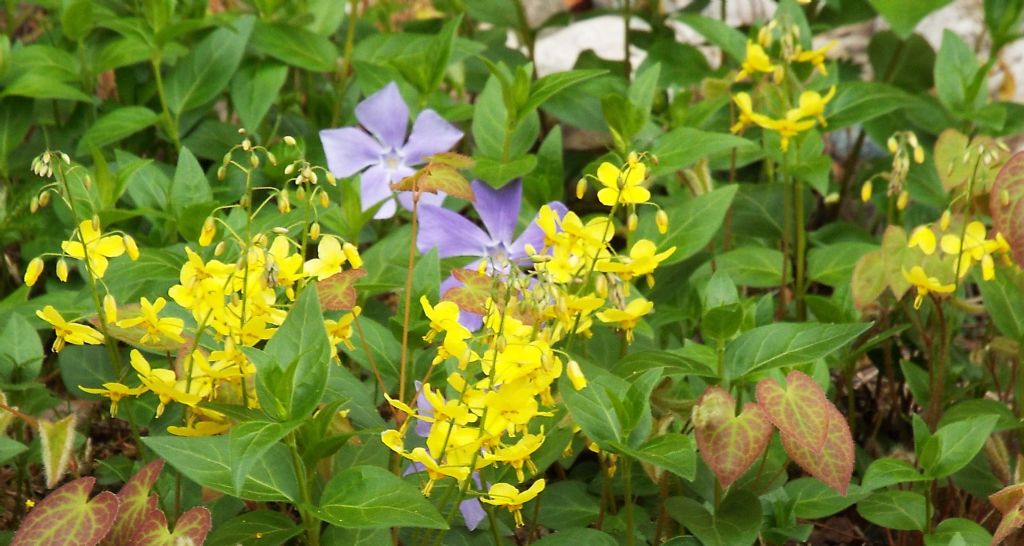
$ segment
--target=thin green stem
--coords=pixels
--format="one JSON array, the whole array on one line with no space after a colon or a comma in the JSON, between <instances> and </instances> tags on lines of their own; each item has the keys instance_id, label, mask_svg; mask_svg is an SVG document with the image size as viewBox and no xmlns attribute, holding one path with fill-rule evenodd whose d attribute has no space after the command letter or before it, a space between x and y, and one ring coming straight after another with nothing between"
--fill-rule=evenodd
<instances>
[{"instance_id":1,"label":"thin green stem","mask_svg":"<svg viewBox=\"0 0 1024 546\"><path fill-rule=\"evenodd\" d=\"M635 546L636 542L635 535L634 508L632 485L632 460L623 456L621 460L625 508L626 532L626 542L627 546Z\"/></svg>"},{"instance_id":2,"label":"thin green stem","mask_svg":"<svg viewBox=\"0 0 1024 546\"><path fill-rule=\"evenodd\" d=\"M180 151L181 145L177 123L177 118L171 114L166 96L161 69L161 56L158 54L151 58L151 65L154 75L155 83L162 111L162 120L166 131L168 135L175 147L175 151Z\"/></svg>"},{"instance_id":3,"label":"thin green stem","mask_svg":"<svg viewBox=\"0 0 1024 546\"><path fill-rule=\"evenodd\" d=\"M298 481L302 504L298 508L302 520L305 528L309 546L319 546L320 542L320 520L308 511L308 507L312 506L312 501L307 473L298 449L294 433L290 433L288 437L287 442L291 455L293 465Z\"/></svg>"},{"instance_id":4,"label":"thin green stem","mask_svg":"<svg viewBox=\"0 0 1024 546\"><path fill-rule=\"evenodd\" d=\"M404 298L404 309L401 352L399 372L399 400L405 403L405 398L409 349L410 322L412 298L412 289L416 250L416 245L418 222L418 207L419 195L414 189L412 200L411 231L408 255L408 262Z\"/></svg>"},{"instance_id":5,"label":"thin green stem","mask_svg":"<svg viewBox=\"0 0 1024 546\"><path fill-rule=\"evenodd\" d=\"M794 212L796 221L795 230L796 246L794 292L795 291L797 319L801 321L806 320L806 303L804 297L804 293L806 289L805 282L806 250L807 243L805 226L803 185L801 179L793 178L792 183L794 198Z\"/></svg>"}]
</instances>

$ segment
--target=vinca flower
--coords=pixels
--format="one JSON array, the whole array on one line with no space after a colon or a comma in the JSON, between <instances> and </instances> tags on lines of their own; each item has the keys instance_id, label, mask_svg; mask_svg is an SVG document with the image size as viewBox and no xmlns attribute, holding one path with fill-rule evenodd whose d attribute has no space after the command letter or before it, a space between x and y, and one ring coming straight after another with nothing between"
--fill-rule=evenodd
<instances>
[{"instance_id":1,"label":"vinca flower","mask_svg":"<svg viewBox=\"0 0 1024 546\"><path fill-rule=\"evenodd\" d=\"M331 173L337 177L348 177L361 172L360 194L363 211L383 202L373 218L381 219L393 216L396 210L390 185L414 173L415 167L426 162L427 157L450 150L464 136L461 131L446 121L435 111L426 108L418 115L407 138L409 110L399 92L398 87L393 81L362 101L355 109L355 116L365 129L350 127L322 130L320 136ZM420 204L440 205L444 198L443 194L421 193ZM397 198L406 209L412 209L412 195L402 192Z\"/></svg>"}]
</instances>

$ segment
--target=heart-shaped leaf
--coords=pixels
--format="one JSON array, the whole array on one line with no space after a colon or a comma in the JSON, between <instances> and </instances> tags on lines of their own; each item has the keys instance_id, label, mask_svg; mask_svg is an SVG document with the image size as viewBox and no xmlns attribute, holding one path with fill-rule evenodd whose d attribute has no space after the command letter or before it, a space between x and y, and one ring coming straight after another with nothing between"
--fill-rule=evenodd
<instances>
[{"instance_id":1,"label":"heart-shaped leaf","mask_svg":"<svg viewBox=\"0 0 1024 546\"><path fill-rule=\"evenodd\" d=\"M437 193L441 192L467 201L474 202L475 198L472 188L468 180L455 168L444 163L430 162L410 176L403 179L397 183L391 184L391 188L396 191L414 191L432 193Z\"/></svg>"},{"instance_id":2,"label":"heart-shaped leaf","mask_svg":"<svg viewBox=\"0 0 1024 546\"><path fill-rule=\"evenodd\" d=\"M831 406L824 393L814 380L802 372L794 370L787 375L785 388L772 378L763 379L756 386L756 396L759 404L774 425L793 442L816 454L820 453L828 435L829 415L828 410Z\"/></svg>"},{"instance_id":3,"label":"heart-shaped leaf","mask_svg":"<svg viewBox=\"0 0 1024 546\"><path fill-rule=\"evenodd\" d=\"M165 463L162 459L156 459L146 465L127 481L117 495L119 500L119 512L112 531L104 543L118 546L127 544L148 513L156 508L158 499L156 495L149 496L149 492L159 476Z\"/></svg>"},{"instance_id":4,"label":"heart-shaped leaf","mask_svg":"<svg viewBox=\"0 0 1024 546\"><path fill-rule=\"evenodd\" d=\"M739 417L735 415L735 399L724 389L714 386L708 388L694 407L693 416L697 442L701 457L718 478L723 487L728 487L737 479L755 462L770 440L773 429L769 418L757 404L747 403Z\"/></svg>"},{"instance_id":5,"label":"heart-shaped leaf","mask_svg":"<svg viewBox=\"0 0 1024 546\"><path fill-rule=\"evenodd\" d=\"M138 527L128 546L178 546L184 544L200 545L204 543L212 523L211 513L205 507L197 506L183 513L175 523L174 532L168 530L166 517L162 510L157 508L149 512Z\"/></svg>"},{"instance_id":6,"label":"heart-shaped leaf","mask_svg":"<svg viewBox=\"0 0 1024 546\"><path fill-rule=\"evenodd\" d=\"M990 206L993 223L994 231L1001 233L1007 240L1013 250L1013 256L1018 265L1024 266L1024 153L1017 153L1009 159L999 172L992 189L990 200Z\"/></svg>"},{"instance_id":7,"label":"heart-shaped leaf","mask_svg":"<svg viewBox=\"0 0 1024 546\"><path fill-rule=\"evenodd\" d=\"M40 438L41 454L46 480L47 487L52 488L60 481L67 469L69 463L74 441L75 414L70 414L64 418L54 422L43 419L38 420L38 430Z\"/></svg>"},{"instance_id":8,"label":"heart-shaped leaf","mask_svg":"<svg viewBox=\"0 0 1024 546\"><path fill-rule=\"evenodd\" d=\"M832 404L826 403L827 409L823 412L828 416L827 429L827 436L817 453L796 441L785 432L781 434L783 446L791 458L807 472L841 494L845 495L851 479L854 463L854 445L851 433L845 418Z\"/></svg>"},{"instance_id":9,"label":"heart-shaped leaf","mask_svg":"<svg viewBox=\"0 0 1024 546\"><path fill-rule=\"evenodd\" d=\"M98 544L113 526L117 516L119 502L116 495L108 491L102 492L90 501L89 494L97 480L92 477L84 477L69 483L54 491L41 501L27 516L15 534L11 546L60 546L71 544L90 546Z\"/></svg>"},{"instance_id":10,"label":"heart-shaped leaf","mask_svg":"<svg viewBox=\"0 0 1024 546\"><path fill-rule=\"evenodd\" d=\"M494 280L489 276L470 269L456 268L451 273L454 278L460 282L462 286L454 286L441 295L443 300L453 302L463 311L482 315L486 314L487 302L491 299L494 286Z\"/></svg>"},{"instance_id":11,"label":"heart-shaped leaf","mask_svg":"<svg viewBox=\"0 0 1024 546\"><path fill-rule=\"evenodd\" d=\"M368 273L363 269L352 269L342 271L316 283L316 287L322 311L348 311L355 307L357 300L357 293L354 286L356 281Z\"/></svg>"}]
</instances>

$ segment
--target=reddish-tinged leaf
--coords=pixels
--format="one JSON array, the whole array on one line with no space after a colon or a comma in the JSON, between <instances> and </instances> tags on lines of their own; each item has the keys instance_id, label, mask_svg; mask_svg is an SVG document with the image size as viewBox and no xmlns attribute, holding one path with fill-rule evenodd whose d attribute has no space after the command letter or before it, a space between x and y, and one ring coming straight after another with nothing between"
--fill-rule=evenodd
<instances>
[{"instance_id":1,"label":"reddish-tinged leaf","mask_svg":"<svg viewBox=\"0 0 1024 546\"><path fill-rule=\"evenodd\" d=\"M173 532L168 531L166 517L159 507L149 512L136 531L128 546L172 546L193 545L198 546L204 543L212 523L210 511L200 505L185 512L178 518Z\"/></svg>"},{"instance_id":2,"label":"reddish-tinged leaf","mask_svg":"<svg viewBox=\"0 0 1024 546\"><path fill-rule=\"evenodd\" d=\"M112 533L103 543L115 546L121 546L128 544L134 533L150 511L157 508L157 495L149 496L149 492L156 481L164 465L163 459L157 459L147 464L128 480L117 494L120 508Z\"/></svg>"},{"instance_id":3,"label":"reddish-tinged leaf","mask_svg":"<svg viewBox=\"0 0 1024 546\"><path fill-rule=\"evenodd\" d=\"M990 197L990 207L994 231L1000 233L1005 237L1013 251L1013 256L1018 265L1024 266L1024 151L1011 157L998 173Z\"/></svg>"},{"instance_id":4,"label":"reddish-tinged leaf","mask_svg":"<svg viewBox=\"0 0 1024 546\"><path fill-rule=\"evenodd\" d=\"M819 453L807 448L782 431L781 436L783 447L793 460L811 475L835 490L845 497L854 466L854 445L851 433L845 418L839 410L829 403L825 412L828 418L828 434Z\"/></svg>"},{"instance_id":5,"label":"reddish-tinged leaf","mask_svg":"<svg viewBox=\"0 0 1024 546\"><path fill-rule=\"evenodd\" d=\"M697 444L702 458L719 480L723 487L727 487L740 477L758 458L769 442L773 429L768 417L758 405L753 403L746 404L740 416L735 415L735 399L724 389L714 386L708 388L695 405L693 415Z\"/></svg>"},{"instance_id":6,"label":"reddish-tinged leaf","mask_svg":"<svg viewBox=\"0 0 1024 546\"><path fill-rule=\"evenodd\" d=\"M756 396L759 404L766 413L773 424L792 440L815 453L820 452L828 434L828 410L831 406L824 393L814 380L805 374L794 370L787 375L785 388L771 378L761 379L756 388Z\"/></svg>"},{"instance_id":7,"label":"reddish-tinged leaf","mask_svg":"<svg viewBox=\"0 0 1024 546\"><path fill-rule=\"evenodd\" d=\"M462 170L472 168L475 163L474 158L455 152L446 152L425 157L426 162L446 165L453 168Z\"/></svg>"},{"instance_id":8,"label":"reddish-tinged leaf","mask_svg":"<svg viewBox=\"0 0 1024 546\"><path fill-rule=\"evenodd\" d=\"M322 309L332 311L351 310L357 304L357 293L354 287L355 282L366 274L365 269L354 269L350 270L344 270L334 275L316 283L317 294Z\"/></svg>"},{"instance_id":9,"label":"reddish-tinged leaf","mask_svg":"<svg viewBox=\"0 0 1024 546\"><path fill-rule=\"evenodd\" d=\"M96 480L92 477L84 477L71 482L52 492L31 510L15 534L11 546L93 546L99 543L108 533L114 524L118 511L118 497L109 491L102 492L90 501L89 494Z\"/></svg>"},{"instance_id":10,"label":"reddish-tinged leaf","mask_svg":"<svg viewBox=\"0 0 1024 546\"><path fill-rule=\"evenodd\" d=\"M451 274L463 285L450 289L442 295L442 300L454 302L461 310L481 315L485 315L487 301L492 297L493 279L487 275L481 275L476 271L468 269L454 269Z\"/></svg>"},{"instance_id":11,"label":"reddish-tinged leaf","mask_svg":"<svg viewBox=\"0 0 1024 546\"><path fill-rule=\"evenodd\" d=\"M1024 526L1024 502L1019 502L1008 511L1004 513L1003 517L992 538L991 546L995 546L1001 543L1015 531Z\"/></svg>"},{"instance_id":12,"label":"reddish-tinged leaf","mask_svg":"<svg viewBox=\"0 0 1024 546\"><path fill-rule=\"evenodd\" d=\"M989 496L990 503L1001 513L1005 515L1019 505L1024 498L1024 484L1015 484L1006 487Z\"/></svg>"},{"instance_id":13,"label":"reddish-tinged leaf","mask_svg":"<svg viewBox=\"0 0 1024 546\"><path fill-rule=\"evenodd\" d=\"M457 169L445 164L433 162L422 168L412 175L403 179L397 183L391 184L391 188L396 191L411 191L416 190L421 192L436 193L441 192L473 203L475 199L470 183Z\"/></svg>"}]
</instances>

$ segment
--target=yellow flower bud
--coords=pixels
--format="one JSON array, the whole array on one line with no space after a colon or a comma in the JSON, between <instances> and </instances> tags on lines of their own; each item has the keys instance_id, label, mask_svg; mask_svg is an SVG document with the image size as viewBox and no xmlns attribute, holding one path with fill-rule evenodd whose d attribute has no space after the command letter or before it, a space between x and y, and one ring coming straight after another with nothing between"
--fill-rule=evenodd
<instances>
[{"instance_id":1,"label":"yellow flower bud","mask_svg":"<svg viewBox=\"0 0 1024 546\"><path fill-rule=\"evenodd\" d=\"M328 208L330 204L330 198L326 192L321 191L319 194L319 198L322 208Z\"/></svg>"},{"instance_id":2,"label":"yellow flower bud","mask_svg":"<svg viewBox=\"0 0 1024 546\"><path fill-rule=\"evenodd\" d=\"M898 149L898 143L895 137L892 136L887 139L887 148L889 152L895 154Z\"/></svg>"},{"instance_id":3,"label":"yellow flower bud","mask_svg":"<svg viewBox=\"0 0 1024 546\"><path fill-rule=\"evenodd\" d=\"M343 246L343 251L345 255L352 267L358 269L363 265L363 262L356 246L351 243L347 242Z\"/></svg>"},{"instance_id":4,"label":"yellow flower bud","mask_svg":"<svg viewBox=\"0 0 1024 546\"><path fill-rule=\"evenodd\" d=\"M44 208L49 204L50 200L50 194L48 191L44 191L39 195L38 202L40 208Z\"/></svg>"},{"instance_id":5,"label":"yellow flower bud","mask_svg":"<svg viewBox=\"0 0 1024 546\"><path fill-rule=\"evenodd\" d=\"M531 244L527 242L524 246L524 251L526 252L527 256L533 256L537 254L535 247Z\"/></svg>"},{"instance_id":6,"label":"yellow flower bud","mask_svg":"<svg viewBox=\"0 0 1024 546\"><path fill-rule=\"evenodd\" d=\"M288 190L286 189L279 192L277 196L277 207L280 213L285 214L291 211L291 208Z\"/></svg>"},{"instance_id":7,"label":"yellow flower bud","mask_svg":"<svg viewBox=\"0 0 1024 546\"><path fill-rule=\"evenodd\" d=\"M133 261L137 260L139 256L139 250L136 242L132 236L128 235L123 235L122 237L126 252L130 259Z\"/></svg>"},{"instance_id":8,"label":"yellow flower bud","mask_svg":"<svg viewBox=\"0 0 1024 546\"><path fill-rule=\"evenodd\" d=\"M107 323L112 323L117 321L118 310L115 298L109 293L107 293L104 298L103 303L104 316Z\"/></svg>"},{"instance_id":9,"label":"yellow flower bud","mask_svg":"<svg viewBox=\"0 0 1024 546\"><path fill-rule=\"evenodd\" d=\"M896 205L899 210L904 210L907 206L909 202L909 193L906 191L902 191L899 195L897 199Z\"/></svg>"},{"instance_id":10,"label":"yellow flower bud","mask_svg":"<svg viewBox=\"0 0 1024 546\"><path fill-rule=\"evenodd\" d=\"M872 192L872 184L870 180L863 184L861 191L861 198L862 202L866 203L871 200Z\"/></svg>"},{"instance_id":11,"label":"yellow flower bud","mask_svg":"<svg viewBox=\"0 0 1024 546\"><path fill-rule=\"evenodd\" d=\"M214 251L214 255L216 256L220 256L224 251L226 249L226 245L225 241L220 241L215 247Z\"/></svg>"},{"instance_id":12,"label":"yellow flower bud","mask_svg":"<svg viewBox=\"0 0 1024 546\"><path fill-rule=\"evenodd\" d=\"M328 172L327 170L326 175L327 180L330 185L335 186L337 185L337 180L335 176L329 171Z\"/></svg>"},{"instance_id":13,"label":"yellow flower bud","mask_svg":"<svg viewBox=\"0 0 1024 546\"><path fill-rule=\"evenodd\" d=\"M1004 189L1005 190L1001 190L999 195L1001 206L1008 206L1010 202L1009 191Z\"/></svg>"},{"instance_id":14,"label":"yellow flower bud","mask_svg":"<svg viewBox=\"0 0 1024 546\"><path fill-rule=\"evenodd\" d=\"M663 209L659 209L656 214L655 219L658 231L662 235L666 234L669 226L669 219L667 213Z\"/></svg>"},{"instance_id":15,"label":"yellow flower bud","mask_svg":"<svg viewBox=\"0 0 1024 546\"><path fill-rule=\"evenodd\" d=\"M252 145L251 141L247 138L245 139L244 139L241 146L244 151L249 151L252 149Z\"/></svg>"},{"instance_id":16,"label":"yellow flower bud","mask_svg":"<svg viewBox=\"0 0 1024 546\"><path fill-rule=\"evenodd\" d=\"M939 225L941 231L946 231L949 227L951 219L951 213L949 209L948 209L943 212L940 218Z\"/></svg>"},{"instance_id":17,"label":"yellow flower bud","mask_svg":"<svg viewBox=\"0 0 1024 546\"><path fill-rule=\"evenodd\" d=\"M579 391L587 386L587 381L577 361L571 360L567 364L566 369L567 375L571 382L575 390Z\"/></svg>"},{"instance_id":18,"label":"yellow flower bud","mask_svg":"<svg viewBox=\"0 0 1024 546\"><path fill-rule=\"evenodd\" d=\"M925 161L925 156L923 148L919 147L915 147L913 151L913 158L916 164L921 164Z\"/></svg>"},{"instance_id":19,"label":"yellow flower bud","mask_svg":"<svg viewBox=\"0 0 1024 546\"><path fill-rule=\"evenodd\" d=\"M58 278L63 282L67 282L68 277L69 273L69 269L66 260L62 258L58 260L56 267L56 273Z\"/></svg>"},{"instance_id":20,"label":"yellow flower bud","mask_svg":"<svg viewBox=\"0 0 1024 546\"><path fill-rule=\"evenodd\" d=\"M638 215L634 212L628 216L627 223L627 230L631 232L636 230L638 223Z\"/></svg>"},{"instance_id":21,"label":"yellow flower bud","mask_svg":"<svg viewBox=\"0 0 1024 546\"><path fill-rule=\"evenodd\" d=\"M33 197L30 202L30 212L34 214L38 210L39 206L39 201L37 196L33 196Z\"/></svg>"},{"instance_id":22,"label":"yellow flower bud","mask_svg":"<svg viewBox=\"0 0 1024 546\"><path fill-rule=\"evenodd\" d=\"M587 183L585 178L581 178L577 183L576 187L576 191L575 191L577 199L583 199L586 192L587 187Z\"/></svg>"},{"instance_id":23,"label":"yellow flower bud","mask_svg":"<svg viewBox=\"0 0 1024 546\"><path fill-rule=\"evenodd\" d=\"M204 223L201 232L198 243L204 247L208 246L212 241L216 233L215 221L212 217L208 217Z\"/></svg>"},{"instance_id":24,"label":"yellow flower bud","mask_svg":"<svg viewBox=\"0 0 1024 546\"><path fill-rule=\"evenodd\" d=\"M309 233L311 240L315 241L319 239L321 232L321 228L319 222L314 222L311 227Z\"/></svg>"},{"instance_id":25,"label":"yellow flower bud","mask_svg":"<svg viewBox=\"0 0 1024 546\"><path fill-rule=\"evenodd\" d=\"M271 152L267 152L267 158L270 164L274 166L278 165L277 164L277 160L275 155Z\"/></svg>"},{"instance_id":26,"label":"yellow flower bud","mask_svg":"<svg viewBox=\"0 0 1024 546\"><path fill-rule=\"evenodd\" d=\"M283 140L287 146L296 146L296 141L293 136L287 135L283 137Z\"/></svg>"},{"instance_id":27,"label":"yellow flower bud","mask_svg":"<svg viewBox=\"0 0 1024 546\"><path fill-rule=\"evenodd\" d=\"M259 156L255 153L254 153L250 155L250 163L252 167L257 168L259 167L260 163Z\"/></svg>"},{"instance_id":28,"label":"yellow flower bud","mask_svg":"<svg viewBox=\"0 0 1024 546\"><path fill-rule=\"evenodd\" d=\"M294 171L295 167L294 163L287 165L284 170L284 174L287 175L291 175Z\"/></svg>"},{"instance_id":29,"label":"yellow flower bud","mask_svg":"<svg viewBox=\"0 0 1024 546\"><path fill-rule=\"evenodd\" d=\"M604 275L599 275L595 281L595 285L594 290L596 294L601 298L608 298L608 281Z\"/></svg>"},{"instance_id":30,"label":"yellow flower bud","mask_svg":"<svg viewBox=\"0 0 1024 546\"><path fill-rule=\"evenodd\" d=\"M92 184L92 180L91 176L87 174L83 178L83 183L84 187L88 190L91 189Z\"/></svg>"},{"instance_id":31,"label":"yellow flower bud","mask_svg":"<svg viewBox=\"0 0 1024 546\"><path fill-rule=\"evenodd\" d=\"M24 277L24 283L30 287L35 284L43 271L44 264L41 258L37 257L31 260L28 265Z\"/></svg>"},{"instance_id":32,"label":"yellow flower bud","mask_svg":"<svg viewBox=\"0 0 1024 546\"><path fill-rule=\"evenodd\" d=\"M218 181L224 181L226 177L227 171L226 166L221 165L217 170L216 174Z\"/></svg>"}]
</instances>

